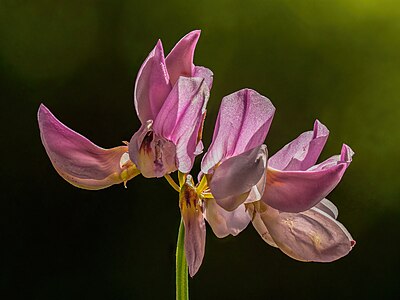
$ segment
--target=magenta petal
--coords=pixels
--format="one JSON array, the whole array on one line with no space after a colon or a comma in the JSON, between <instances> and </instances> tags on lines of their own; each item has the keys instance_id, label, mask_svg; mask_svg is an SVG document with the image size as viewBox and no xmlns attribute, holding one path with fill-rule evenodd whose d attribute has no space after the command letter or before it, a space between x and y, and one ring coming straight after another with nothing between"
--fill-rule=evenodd
<instances>
[{"instance_id":1,"label":"magenta petal","mask_svg":"<svg viewBox=\"0 0 400 300\"><path fill-rule=\"evenodd\" d=\"M265 145L262 145L238 155L230 158L216 168L209 182L210 191L219 205L226 210L231 211L235 209L246 200L249 193L254 186L258 184L260 180L264 175L267 161L267 150Z\"/></svg>"},{"instance_id":2,"label":"magenta petal","mask_svg":"<svg viewBox=\"0 0 400 300\"><path fill-rule=\"evenodd\" d=\"M125 179L120 175L124 170L124 165L126 161L127 149L126 145L108 149L101 148L94 144L86 138L67 127L63 124L41 103L38 113L38 119L42 142L51 161L54 167L61 176L66 180L77 187L94 190L105 188L111 185L121 183Z\"/></svg>"},{"instance_id":3,"label":"magenta petal","mask_svg":"<svg viewBox=\"0 0 400 300\"><path fill-rule=\"evenodd\" d=\"M328 164L324 162L305 171L282 171L267 167L267 183L262 200L267 204L276 209L287 212L299 212L304 211L314 206L329 194L336 186L340 181L351 160L352 151L346 144L342 149L342 155L327 160Z\"/></svg>"},{"instance_id":4,"label":"magenta petal","mask_svg":"<svg viewBox=\"0 0 400 300\"><path fill-rule=\"evenodd\" d=\"M230 234L234 236L238 235L241 231L245 229L251 220L249 215L246 210L245 205L241 205L234 210L230 212L225 210L216 203L215 199L210 198L205 201L205 217L207 221L211 227L215 235L220 238L224 238Z\"/></svg>"},{"instance_id":5,"label":"magenta petal","mask_svg":"<svg viewBox=\"0 0 400 300\"><path fill-rule=\"evenodd\" d=\"M270 207L261 215L261 217L274 241L283 252L294 259L302 261L329 262L336 260L348 254L355 244L355 242L344 226L329 215L317 208L312 208L309 210L299 213L282 213Z\"/></svg>"},{"instance_id":6,"label":"magenta petal","mask_svg":"<svg viewBox=\"0 0 400 300\"><path fill-rule=\"evenodd\" d=\"M203 158L201 166L202 172L206 174L216 165L226 159L242 153L261 145L264 141L270 126L275 110L275 108L269 100L255 91L250 89L244 89L227 96L223 98L217 119L212 142L208 151Z\"/></svg>"},{"instance_id":7,"label":"magenta petal","mask_svg":"<svg viewBox=\"0 0 400 300\"><path fill-rule=\"evenodd\" d=\"M268 160L268 165L271 167L278 170L293 171L302 171L306 170L315 164L325 144L329 134L329 130L317 120L315 122L313 131L304 132L297 138L285 146Z\"/></svg>"},{"instance_id":8,"label":"magenta petal","mask_svg":"<svg viewBox=\"0 0 400 300\"><path fill-rule=\"evenodd\" d=\"M197 148L199 140L199 132L201 131L207 102L209 97L209 91L204 79L200 78L196 78L180 77L166 100L157 117L154 123L154 129L155 133L175 143L176 147L176 157L178 168L181 172L186 173L190 171L193 165L195 155L201 147Z\"/></svg>"},{"instance_id":9,"label":"magenta petal","mask_svg":"<svg viewBox=\"0 0 400 300\"><path fill-rule=\"evenodd\" d=\"M195 66L195 68L192 77L197 77L204 78L207 85L210 90L211 90L213 82L213 73L210 69L200 66Z\"/></svg>"},{"instance_id":10,"label":"magenta petal","mask_svg":"<svg viewBox=\"0 0 400 300\"><path fill-rule=\"evenodd\" d=\"M200 36L201 30L196 30L189 33L182 38L175 46L171 51L166 58L166 63L168 71L172 85L174 85L180 76L184 76L189 77L193 76L194 68L193 60L195 48L197 43Z\"/></svg>"},{"instance_id":11,"label":"magenta petal","mask_svg":"<svg viewBox=\"0 0 400 300\"><path fill-rule=\"evenodd\" d=\"M138 74L135 85L134 98L135 109L140 120L143 124L148 120L154 120L162 106L172 87L170 82L164 57L163 49L161 41L159 40L154 48L144 62L141 67Z\"/></svg>"}]
</instances>

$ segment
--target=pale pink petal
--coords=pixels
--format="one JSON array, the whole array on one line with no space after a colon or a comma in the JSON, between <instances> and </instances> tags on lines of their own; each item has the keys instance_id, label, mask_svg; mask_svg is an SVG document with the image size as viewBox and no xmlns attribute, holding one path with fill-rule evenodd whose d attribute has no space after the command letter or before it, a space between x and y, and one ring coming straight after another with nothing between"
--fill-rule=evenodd
<instances>
[{"instance_id":1,"label":"pale pink petal","mask_svg":"<svg viewBox=\"0 0 400 300\"><path fill-rule=\"evenodd\" d=\"M346 144L342 149L342 156L337 156L335 160L328 159L328 164L322 163L305 171L282 171L267 167L267 181L265 191L262 200L268 205L285 212L299 212L304 211L314 206L329 194L337 185L340 181L346 169L350 163L353 152Z\"/></svg>"},{"instance_id":2,"label":"pale pink petal","mask_svg":"<svg viewBox=\"0 0 400 300\"><path fill-rule=\"evenodd\" d=\"M203 216L199 216L191 218L186 218L185 223L185 243L184 241L185 248L185 252L189 270L189 275L192 277L197 273L202 263L204 256L205 251L206 229L205 222Z\"/></svg>"},{"instance_id":3,"label":"pale pink petal","mask_svg":"<svg viewBox=\"0 0 400 300\"><path fill-rule=\"evenodd\" d=\"M210 190L217 203L226 210L231 211L235 209L246 200L253 186L257 184L264 175L267 161L267 150L265 145L262 145L238 155L230 158L216 168L209 181Z\"/></svg>"},{"instance_id":4,"label":"pale pink petal","mask_svg":"<svg viewBox=\"0 0 400 300\"><path fill-rule=\"evenodd\" d=\"M166 100L157 117L154 123L154 129L155 133L173 142L176 146L176 159L178 168L181 172L186 173L190 171L194 162L195 153L198 153L199 148L197 148L199 135L202 127L205 111L209 96L209 90L203 78L196 78L180 77Z\"/></svg>"},{"instance_id":5,"label":"pale pink petal","mask_svg":"<svg viewBox=\"0 0 400 300\"><path fill-rule=\"evenodd\" d=\"M275 108L269 100L255 91L250 89L244 89L227 96L223 98L217 119L213 136L213 140L207 152L203 158L201 166L202 172L206 174L212 172L211 169L216 165L224 160L242 153L261 145L264 141L270 126L275 110Z\"/></svg>"},{"instance_id":6,"label":"pale pink petal","mask_svg":"<svg viewBox=\"0 0 400 300\"><path fill-rule=\"evenodd\" d=\"M229 212L225 210L216 203L215 199L205 199L205 218L211 227L215 235L220 238L224 238L230 234L234 236L238 235L241 231L245 229L251 220L250 216L246 211L245 205L241 205L234 210Z\"/></svg>"},{"instance_id":7,"label":"pale pink petal","mask_svg":"<svg viewBox=\"0 0 400 300\"><path fill-rule=\"evenodd\" d=\"M134 98L135 109L140 120L143 125L148 120L153 120L155 119L165 100L172 88L165 62L163 49L161 41L159 40L154 48L144 62L140 69L135 83Z\"/></svg>"},{"instance_id":8,"label":"pale pink petal","mask_svg":"<svg viewBox=\"0 0 400 300\"><path fill-rule=\"evenodd\" d=\"M180 76L192 77L194 72L194 67L193 60L195 48L197 43L200 36L201 30L196 30L189 33L182 38L175 46L171 51L166 58L166 64L170 79L173 86Z\"/></svg>"},{"instance_id":9,"label":"pale pink petal","mask_svg":"<svg viewBox=\"0 0 400 300\"><path fill-rule=\"evenodd\" d=\"M51 161L55 169L65 180L74 185L81 188L93 190L100 189L129 180L140 173L132 165L128 166L126 162L130 161L126 157L128 150L126 146L121 146L109 149L105 149L97 146L86 138L64 125L41 103L38 112L38 120L42 142Z\"/></svg>"},{"instance_id":10,"label":"pale pink petal","mask_svg":"<svg viewBox=\"0 0 400 300\"><path fill-rule=\"evenodd\" d=\"M129 144L129 155L144 177L149 178L158 177L162 177L177 170L176 161L176 148L175 144L161 136L157 135L152 128L152 121L148 121L146 125L142 125L141 127L132 137Z\"/></svg>"},{"instance_id":11,"label":"pale pink petal","mask_svg":"<svg viewBox=\"0 0 400 300\"><path fill-rule=\"evenodd\" d=\"M143 141L149 130L152 126L153 122L151 120L146 123L141 125L140 129L134 133L128 145L128 149L130 158L136 165L139 165L140 156L139 152L142 145Z\"/></svg>"},{"instance_id":12,"label":"pale pink petal","mask_svg":"<svg viewBox=\"0 0 400 300\"><path fill-rule=\"evenodd\" d=\"M260 201L250 204L246 204L247 210L247 212L251 218L251 222L253 223L253 226L264 241L265 242L269 245L273 247L278 247L272 238L271 234L269 232L267 227L261 217L261 212L257 211L256 207L254 206L259 205L263 206L263 212L266 208L268 206Z\"/></svg>"},{"instance_id":13,"label":"pale pink petal","mask_svg":"<svg viewBox=\"0 0 400 300\"><path fill-rule=\"evenodd\" d=\"M332 217L332 218L337 219L338 215L338 210L337 208L332 202L325 198L326 199L322 199L317 205L313 206L318 209L323 211Z\"/></svg>"},{"instance_id":14,"label":"pale pink petal","mask_svg":"<svg viewBox=\"0 0 400 300\"><path fill-rule=\"evenodd\" d=\"M271 167L278 170L293 171L302 171L306 170L315 164L325 144L329 134L328 129L316 119L313 131L304 132L297 138L285 146L268 160L268 165Z\"/></svg>"},{"instance_id":15,"label":"pale pink petal","mask_svg":"<svg viewBox=\"0 0 400 300\"><path fill-rule=\"evenodd\" d=\"M257 184L252 187L248 196L244 203L251 203L257 201L259 201L264 193L266 184L266 173L268 172L264 172Z\"/></svg>"},{"instance_id":16,"label":"pale pink petal","mask_svg":"<svg viewBox=\"0 0 400 300\"><path fill-rule=\"evenodd\" d=\"M201 154L203 152L204 148L203 142L201 140L197 143L196 148L194 153L196 156ZM202 129L203 128L199 129L202 130Z\"/></svg>"},{"instance_id":17,"label":"pale pink petal","mask_svg":"<svg viewBox=\"0 0 400 300\"><path fill-rule=\"evenodd\" d=\"M210 90L211 90L213 82L213 72L209 69L205 67L199 66L195 66L195 68L192 77L197 77L204 78L207 85Z\"/></svg>"},{"instance_id":18,"label":"pale pink petal","mask_svg":"<svg viewBox=\"0 0 400 300\"><path fill-rule=\"evenodd\" d=\"M314 166L313 166L307 170L310 171L314 171L325 170L335 166L339 163L345 163L348 165L347 166L351 163L354 152L348 145L344 144L343 144L340 155L335 155L329 158L321 163Z\"/></svg>"},{"instance_id":19,"label":"pale pink petal","mask_svg":"<svg viewBox=\"0 0 400 300\"><path fill-rule=\"evenodd\" d=\"M283 213L270 207L260 215L270 234L276 244L284 253L293 258L301 261L330 262L338 259L348 254L355 244L355 242L344 226L329 215L317 208L312 208L309 210L299 213Z\"/></svg>"},{"instance_id":20,"label":"pale pink petal","mask_svg":"<svg viewBox=\"0 0 400 300\"><path fill-rule=\"evenodd\" d=\"M196 190L188 180L189 176L188 175L187 181L181 188L179 203L185 229L185 238L184 242L186 258L190 276L193 277L199 269L203 260L205 251L206 229L203 213L203 208L202 204L199 200Z\"/></svg>"}]
</instances>

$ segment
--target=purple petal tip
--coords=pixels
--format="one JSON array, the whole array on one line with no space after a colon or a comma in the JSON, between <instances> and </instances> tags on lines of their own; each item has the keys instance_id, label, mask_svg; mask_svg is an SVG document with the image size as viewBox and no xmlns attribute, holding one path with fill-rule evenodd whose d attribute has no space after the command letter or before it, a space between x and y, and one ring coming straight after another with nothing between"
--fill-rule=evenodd
<instances>
[{"instance_id":1,"label":"purple petal tip","mask_svg":"<svg viewBox=\"0 0 400 300\"><path fill-rule=\"evenodd\" d=\"M158 39L155 47L155 50L161 51L162 53L164 52L163 47L163 45L161 39Z\"/></svg>"},{"instance_id":2,"label":"purple petal tip","mask_svg":"<svg viewBox=\"0 0 400 300\"><path fill-rule=\"evenodd\" d=\"M343 144L342 146L341 153L341 160L344 162L350 163L352 161L352 157L355 153L347 144Z\"/></svg>"}]
</instances>

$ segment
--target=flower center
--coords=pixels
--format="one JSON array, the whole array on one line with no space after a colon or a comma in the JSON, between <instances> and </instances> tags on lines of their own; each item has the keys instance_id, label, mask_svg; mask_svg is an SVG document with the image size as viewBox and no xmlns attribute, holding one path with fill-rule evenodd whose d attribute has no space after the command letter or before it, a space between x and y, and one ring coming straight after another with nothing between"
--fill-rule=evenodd
<instances>
[{"instance_id":1,"label":"flower center","mask_svg":"<svg viewBox=\"0 0 400 300\"><path fill-rule=\"evenodd\" d=\"M198 193L193 183L192 177L189 175L186 176L186 182L182 185L180 195L180 199L179 204L182 214L183 218L192 218L196 215L201 215L203 212L203 202Z\"/></svg>"},{"instance_id":2,"label":"flower center","mask_svg":"<svg viewBox=\"0 0 400 300\"><path fill-rule=\"evenodd\" d=\"M149 130L145 135L142 141L139 152L139 157L138 166L142 173L146 177L161 177L177 170L176 163L176 148L174 144L166 139L155 134L153 130L150 127Z\"/></svg>"}]
</instances>

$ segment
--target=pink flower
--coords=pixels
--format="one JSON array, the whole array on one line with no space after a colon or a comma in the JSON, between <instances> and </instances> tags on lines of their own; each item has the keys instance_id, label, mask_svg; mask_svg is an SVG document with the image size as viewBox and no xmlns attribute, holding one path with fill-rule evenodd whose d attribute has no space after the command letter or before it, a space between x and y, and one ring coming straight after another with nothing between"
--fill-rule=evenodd
<instances>
[{"instance_id":1,"label":"pink flower","mask_svg":"<svg viewBox=\"0 0 400 300\"><path fill-rule=\"evenodd\" d=\"M135 107L142 125L138 132L133 136L128 146L124 145L109 149L101 148L63 124L42 104L39 108L38 119L42 142L53 165L59 174L66 180L76 186L87 189L100 189L115 184L126 182L141 173L146 177L161 177L178 169L183 172L189 172L194 162L194 157L202 151L201 135L206 106L212 82L212 72L204 67L193 66L193 57L196 44L200 35L200 31L194 31L181 38L165 60L160 40L147 58L140 69L135 85L134 98Z\"/></svg>"},{"instance_id":2,"label":"pink flower","mask_svg":"<svg viewBox=\"0 0 400 300\"><path fill-rule=\"evenodd\" d=\"M212 72L204 67L193 66L193 57L196 44L201 31L193 31L181 39L165 59L162 46L160 40L140 68L135 85L134 100L137 114L142 124L141 128L133 136L129 145L129 156L145 177L160 177L177 170L186 173L190 171L193 165L195 155L202 152L202 144L200 139L203 121L205 116L205 108L207 103L212 82Z\"/></svg>"},{"instance_id":3,"label":"pink flower","mask_svg":"<svg viewBox=\"0 0 400 300\"><path fill-rule=\"evenodd\" d=\"M319 121L315 121L314 130L304 133L269 159L267 164L267 149L263 143L273 118L275 109L268 99L251 90L246 89L225 97L222 102L211 145L201 162L202 182L206 178L207 183L203 183L201 198L204 206L204 216L216 235L221 238L230 234L237 235L251 222L265 241L271 245L278 247L284 252L295 259L306 261L331 261L346 255L356 243L342 224L336 221L338 209L326 197L339 182L351 161L353 152L347 145L343 146L341 155L334 156L319 164L315 165L328 136L328 130Z\"/></svg>"},{"instance_id":4,"label":"pink flower","mask_svg":"<svg viewBox=\"0 0 400 300\"><path fill-rule=\"evenodd\" d=\"M343 225L337 221L338 211L334 204L325 198L339 183L354 154L349 146L343 145L341 153L316 165L329 133L328 129L317 120L312 131L305 132L268 159L267 147L263 144L276 111L270 100L251 89L242 89L223 98L217 119L211 145L202 160L199 182L196 186L190 173L195 157L204 150L201 138L207 103L212 82L212 72L206 68L194 66L192 57L201 31L193 31L182 38L165 59L160 40L141 66L135 83L134 98L135 109L142 125L132 137L129 143L109 149L101 148L63 124L42 104L37 112L42 142L55 169L66 180L76 186L88 189L101 189L113 184L124 183L141 173L146 177L166 177L174 188L179 191L179 205L185 229L185 251L190 275L194 276L199 269L204 258L207 221L216 235L221 238L239 234L251 222L264 241L297 260L326 262L335 260L349 253L355 242ZM179 170L179 187L168 174Z\"/></svg>"},{"instance_id":5,"label":"pink flower","mask_svg":"<svg viewBox=\"0 0 400 300\"><path fill-rule=\"evenodd\" d=\"M265 97L250 89L244 89L223 98L216 123L212 144L203 158L201 168L205 176L201 175L200 183L195 187L191 176L187 177L181 189L180 203L181 211L185 225L185 248L189 269L189 274L193 277L199 268L204 257L205 241L205 217L219 238L231 234L235 235L247 226L251 219L244 206L239 204L253 201L254 197L260 198L265 184L265 171L267 159L266 145L262 145L270 126L275 109L270 101ZM223 207L234 211L225 211Z\"/></svg>"}]
</instances>

